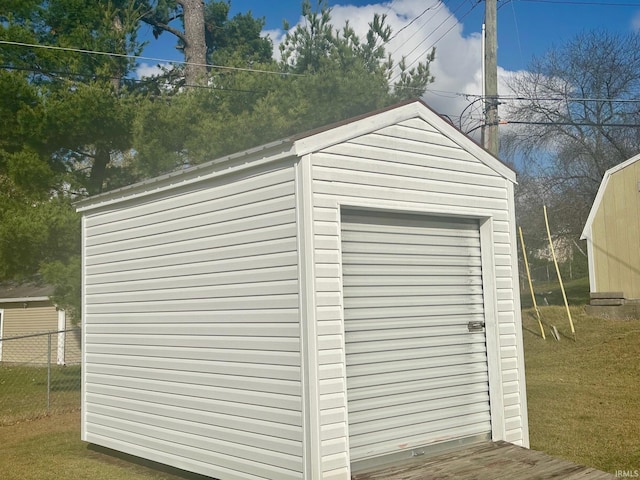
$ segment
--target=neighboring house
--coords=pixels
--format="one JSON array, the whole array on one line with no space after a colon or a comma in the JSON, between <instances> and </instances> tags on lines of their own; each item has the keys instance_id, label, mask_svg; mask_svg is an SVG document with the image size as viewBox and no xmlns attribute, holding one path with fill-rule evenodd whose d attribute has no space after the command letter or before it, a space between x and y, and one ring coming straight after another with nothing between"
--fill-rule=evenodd
<instances>
[{"instance_id":1,"label":"neighboring house","mask_svg":"<svg viewBox=\"0 0 640 480\"><path fill-rule=\"evenodd\" d=\"M349 479L352 471L492 438L529 446L514 214L514 172L421 102L412 101L81 201L77 209L83 213L83 366L82 437L84 441L220 479Z\"/></svg>"},{"instance_id":2,"label":"neighboring house","mask_svg":"<svg viewBox=\"0 0 640 480\"><path fill-rule=\"evenodd\" d=\"M29 284L15 285L1 284L0 289L0 346L0 362L7 363L36 364L47 364L47 353L50 352L52 364L80 363L80 339L79 332L72 331L52 334L50 346L47 333L69 330L73 328L63 309L57 308L49 298L53 291L53 287Z\"/></svg>"},{"instance_id":3,"label":"neighboring house","mask_svg":"<svg viewBox=\"0 0 640 480\"><path fill-rule=\"evenodd\" d=\"M636 155L628 160L606 171L593 204L581 237L587 240L591 301L591 306L607 306L614 307L628 305L636 305L620 309L610 308L607 312L612 313L616 310L623 312L635 310L640 316L640 278L640 155Z\"/></svg>"}]
</instances>

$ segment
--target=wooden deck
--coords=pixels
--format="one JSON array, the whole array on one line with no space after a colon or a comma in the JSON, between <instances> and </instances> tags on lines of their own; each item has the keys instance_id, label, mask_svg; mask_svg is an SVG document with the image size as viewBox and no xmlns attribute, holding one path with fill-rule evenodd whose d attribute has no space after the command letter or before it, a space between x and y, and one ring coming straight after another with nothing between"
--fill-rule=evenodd
<instances>
[{"instance_id":1,"label":"wooden deck","mask_svg":"<svg viewBox=\"0 0 640 480\"><path fill-rule=\"evenodd\" d=\"M543 453L504 442L485 442L472 446L427 458L423 457L401 465L394 465L356 473L351 476L353 480L483 480L496 480L500 479L519 480L531 479L594 480L615 479L614 475L553 457Z\"/></svg>"}]
</instances>

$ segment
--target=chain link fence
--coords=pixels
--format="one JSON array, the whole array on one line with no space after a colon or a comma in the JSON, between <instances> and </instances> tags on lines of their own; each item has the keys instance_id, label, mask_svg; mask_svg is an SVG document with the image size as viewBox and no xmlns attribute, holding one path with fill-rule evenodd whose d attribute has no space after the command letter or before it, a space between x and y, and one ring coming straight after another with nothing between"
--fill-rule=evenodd
<instances>
[{"instance_id":1,"label":"chain link fence","mask_svg":"<svg viewBox=\"0 0 640 480\"><path fill-rule=\"evenodd\" d=\"M76 328L67 330L0 338L0 426L14 423L52 413L60 413L80 409L81 365L80 329Z\"/></svg>"}]
</instances>

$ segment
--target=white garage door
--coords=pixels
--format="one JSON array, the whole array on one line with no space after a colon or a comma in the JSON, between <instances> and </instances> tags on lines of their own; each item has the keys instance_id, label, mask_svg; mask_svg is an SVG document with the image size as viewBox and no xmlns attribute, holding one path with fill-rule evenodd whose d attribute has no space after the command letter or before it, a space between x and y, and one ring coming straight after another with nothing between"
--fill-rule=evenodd
<instances>
[{"instance_id":1,"label":"white garage door","mask_svg":"<svg viewBox=\"0 0 640 480\"><path fill-rule=\"evenodd\" d=\"M347 212L342 216L342 247L349 432L352 467L364 460L389 455L412 457L445 442L461 442L468 438L488 435L491 429L486 347L484 330L483 300L479 226L477 221L413 215Z\"/></svg>"}]
</instances>

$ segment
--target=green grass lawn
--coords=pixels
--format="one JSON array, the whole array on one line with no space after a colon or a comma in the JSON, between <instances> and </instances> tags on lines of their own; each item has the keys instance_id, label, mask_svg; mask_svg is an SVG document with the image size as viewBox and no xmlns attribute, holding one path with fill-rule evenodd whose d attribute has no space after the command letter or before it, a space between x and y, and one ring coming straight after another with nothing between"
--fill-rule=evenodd
<instances>
[{"instance_id":1,"label":"green grass lawn","mask_svg":"<svg viewBox=\"0 0 640 480\"><path fill-rule=\"evenodd\" d=\"M564 305L564 301L559 283L555 280L554 282L534 283L534 291L538 306L553 305ZM564 283L565 291L569 305L581 306L589 303L589 279L587 277L568 281ZM529 287L526 279L522 285L523 289L521 292L521 303L523 308L528 308L532 307L532 301Z\"/></svg>"},{"instance_id":2,"label":"green grass lawn","mask_svg":"<svg viewBox=\"0 0 640 480\"><path fill-rule=\"evenodd\" d=\"M47 394L47 383L48 373L46 367L38 366L12 365L0 365L0 426L34 418L51 413L61 413L80 409L80 366L64 366L52 365L50 373L50 383L49 394Z\"/></svg>"},{"instance_id":3,"label":"green grass lawn","mask_svg":"<svg viewBox=\"0 0 640 480\"><path fill-rule=\"evenodd\" d=\"M606 320L586 316L582 307L571 307L577 338L573 341L564 307L541 307L542 320L548 325L555 325L561 333L561 341L554 340L546 327L547 341L541 338L537 321L532 310L523 311L524 340L530 436L531 448L613 473L617 470L640 470L640 321Z\"/></svg>"}]
</instances>

